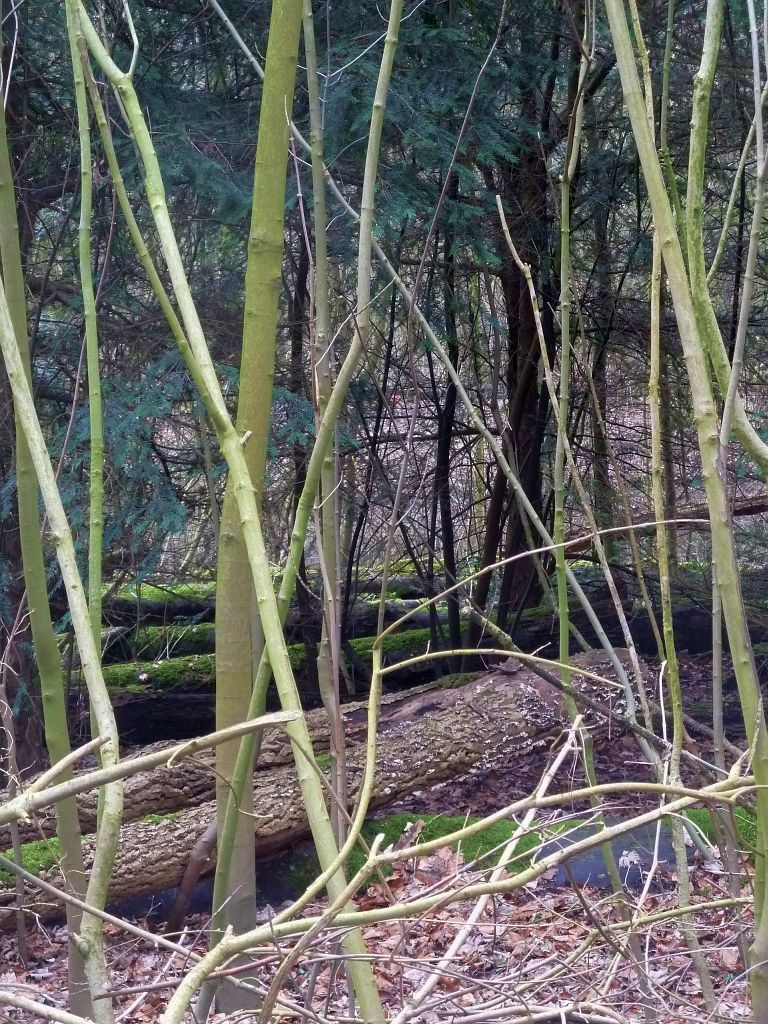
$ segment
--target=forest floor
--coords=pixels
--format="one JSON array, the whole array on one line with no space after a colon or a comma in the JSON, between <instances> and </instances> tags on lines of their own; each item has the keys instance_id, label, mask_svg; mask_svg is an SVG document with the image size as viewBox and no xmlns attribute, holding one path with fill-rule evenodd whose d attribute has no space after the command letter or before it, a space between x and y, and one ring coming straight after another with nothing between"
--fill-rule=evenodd
<instances>
[{"instance_id":1,"label":"forest floor","mask_svg":"<svg viewBox=\"0 0 768 1024\"><path fill-rule=\"evenodd\" d=\"M714 1012L706 1007L678 919L639 922L635 928L640 964L621 954L625 935L619 902L606 891L565 883L551 870L530 885L490 898L457 955L440 962L476 905L466 902L396 922L379 923L365 930L386 1012L393 1018L430 977L437 981L418 1013L419 1024L436 1024L441 1020L481 1024L571 1020L609 1024L649 1019L647 1010L668 1024L749 1019L747 982L739 944L752 923L748 887L741 892L746 902L734 908L703 909L695 914L695 926L718 1000ZM109 924L106 935L120 1022L139 1024L157 1021L189 963L180 953L172 954ZM484 816L531 792L544 767L541 753L488 766L410 796L388 810L423 818L437 814ZM32 928L28 937L28 964L20 963L15 935L0 935L0 988L62 1008L66 1006L66 927ZM311 949L282 988L283 1013L306 1017L308 1009L331 1020L349 1016L346 984L338 974L337 939L332 933ZM356 900L360 909L384 908L393 897L402 903L479 880L485 876L465 868L460 854L445 848L432 856L399 864L385 885L373 885ZM636 921L674 909L679 901L671 864L661 862L639 888L627 888L627 906ZM637 748L622 737L606 737L595 744L596 771L602 781L646 780L648 768L638 760ZM693 859L690 883L692 903L705 903L729 897L727 879L699 859ZM283 942L280 953L262 948L250 976L265 991L288 948ZM190 916L180 941L192 955L205 950L207 917ZM709 681L704 659L685 659L686 694L708 693ZM610 806L612 816L623 817L653 803L633 796ZM0 1006L0 1023L37 1024L39 1016ZM560 780L558 789L580 784L580 769L575 761ZM136 923L150 932L154 926L144 918ZM322 908L314 903L304 913L316 913ZM258 1017L238 1017L245 1024ZM223 1022L223 1013L208 1019Z\"/></svg>"}]
</instances>

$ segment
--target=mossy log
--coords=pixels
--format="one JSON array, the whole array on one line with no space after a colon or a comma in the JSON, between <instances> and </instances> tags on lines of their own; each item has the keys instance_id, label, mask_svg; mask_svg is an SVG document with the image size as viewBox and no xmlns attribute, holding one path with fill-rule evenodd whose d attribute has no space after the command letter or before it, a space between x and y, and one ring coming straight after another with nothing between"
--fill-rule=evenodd
<instances>
[{"instance_id":1,"label":"mossy log","mask_svg":"<svg viewBox=\"0 0 768 1024\"><path fill-rule=\"evenodd\" d=\"M213 701L215 678L215 656L211 654L195 654L158 661L147 661L105 666L104 676L113 701L122 740L132 743L146 743L165 738L183 738L211 731L213 727ZM393 633L383 641L383 663L392 665L424 653L430 648L431 632L428 628ZM356 663L347 659L348 669L359 689L366 689L369 679L374 636L349 641ZM390 684L394 687L419 685L431 681L450 669L446 661L438 659L404 669ZM319 695L310 687L304 644L289 646L289 655L299 688L307 706L319 705ZM274 695L270 707L274 706Z\"/></svg>"},{"instance_id":2,"label":"mossy log","mask_svg":"<svg viewBox=\"0 0 768 1024\"><path fill-rule=\"evenodd\" d=\"M142 587L139 593L133 588L104 597L103 616L106 626L136 631L148 626L169 626L181 623L196 624L213 623L215 618L215 586L207 584L198 586L186 585L166 588L154 586ZM424 584L418 577L396 576L388 580L387 605L388 624L403 614L406 609L402 602L416 601L427 596ZM378 607L377 600L353 600L348 613L348 626L352 635L368 634L375 629ZM286 626L287 633L298 641L306 625L298 608L294 605L290 610ZM357 594L378 598L380 589L380 578L372 577L357 588ZM316 604L316 614L309 625L320 627L322 608L319 600ZM434 595L444 589L444 580L435 580Z\"/></svg>"},{"instance_id":3,"label":"mossy log","mask_svg":"<svg viewBox=\"0 0 768 1024\"><path fill-rule=\"evenodd\" d=\"M542 763L568 723L559 691L511 658L504 666L456 688L430 689L395 701L384 716L379 736L373 807L383 806L406 794L462 774L482 762L541 751ZM151 817L124 825L109 898L114 902L172 887L180 882L194 846L215 815L214 801L157 814L167 782L159 772L157 779L144 778L136 785L159 796ZM306 816L301 802L293 764L284 764L257 772L254 789L257 854L268 856L309 833ZM350 801L355 799L365 757L365 729L353 727L350 721L349 753ZM589 693L590 698L617 706L615 687L603 687L577 678L575 687ZM47 896L44 901L29 891L27 909L45 919L54 919L61 910ZM574 663L610 678L612 673L605 657L595 652L575 657ZM0 891L0 925L13 925L12 887ZM56 866L46 867L39 857L39 844L33 844L41 873L55 884L61 883ZM597 731L606 725L601 718L588 714L588 723ZM284 757L273 739L267 746L275 756ZM87 865L93 848L88 838L84 842ZM213 856L207 870L215 868Z\"/></svg>"},{"instance_id":4,"label":"mossy log","mask_svg":"<svg viewBox=\"0 0 768 1024\"><path fill-rule=\"evenodd\" d=\"M691 654L700 654L711 650L711 612L708 606L677 599L673 613L675 634L679 650L686 650ZM558 618L549 607L536 607L524 611L514 632L514 640L522 650L533 650L550 645L550 650L556 649L558 636ZM644 609L636 608L627 612L627 620L637 649L648 657L657 657L658 653L649 619ZM602 589L591 596L593 608L600 623L612 643L619 645L623 644L623 635L612 600L604 596ZM580 605L573 603L570 609L570 619L589 643L596 646L599 642L587 617ZM760 612L749 616L750 635L755 644L768 639L768 617ZM572 651L577 650L576 640L572 640Z\"/></svg>"},{"instance_id":5,"label":"mossy log","mask_svg":"<svg viewBox=\"0 0 768 1024\"><path fill-rule=\"evenodd\" d=\"M153 661L170 658L213 653L215 649L215 627L213 614L191 615L188 622L178 621L162 624L144 624L137 627L135 619L133 625L111 625L102 631L103 664L110 665L133 661ZM405 615L410 615L399 631L430 628L430 614L428 608L419 608L419 600L392 600L385 603L384 626L392 625ZM350 611L347 627L349 638L360 638L375 634L378 624L378 602L361 600L356 602ZM290 610L285 627L285 635L289 644L304 642L307 635L320 632L320 605L317 614L308 623L296 607ZM441 607L436 613L439 625L445 624L447 613ZM73 663L76 667L80 661L75 650ZM171 617L177 620L186 618L182 614ZM192 607L187 600L185 606Z\"/></svg>"}]
</instances>

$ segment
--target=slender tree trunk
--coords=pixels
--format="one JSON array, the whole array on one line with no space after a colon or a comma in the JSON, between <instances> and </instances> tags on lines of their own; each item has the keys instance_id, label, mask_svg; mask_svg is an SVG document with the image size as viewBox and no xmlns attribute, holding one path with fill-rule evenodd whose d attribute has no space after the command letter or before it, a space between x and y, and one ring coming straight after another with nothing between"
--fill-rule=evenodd
<instances>
[{"instance_id":1,"label":"slender tree trunk","mask_svg":"<svg viewBox=\"0 0 768 1024\"><path fill-rule=\"evenodd\" d=\"M17 420L16 437L16 470L20 539L30 625L40 683L46 744L51 764L57 763L70 753L69 734L60 654L53 628L49 603L39 511L39 489L30 451L20 425ZM3 278L17 344L27 376L31 380L27 331L26 304L14 188L4 114L0 118L0 254ZM62 852L61 869L68 886L81 899L85 897L87 879L84 870L77 808L74 798L60 803L56 809L57 835ZM81 926L82 914L76 907L67 907L69 945L68 985L70 1008L73 1013L88 1017L93 1012L85 973L83 956L73 941Z\"/></svg>"},{"instance_id":2,"label":"slender tree trunk","mask_svg":"<svg viewBox=\"0 0 768 1024\"><path fill-rule=\"evenodd\" d=\"M451 496L453 489L451 482L451 455L457 395L455 385L449 380L446 390L444 403L438 412L438 436L435 469L435 488L439 507L443 564L446 586L451 586L457 581L457 567ZM444 281L444 296L447 348L453 366L458 370L459 350L456 321L456 290L455 255L452 248L453 238L448 215L443 226ZM449 641L452 648L460 648L462 644L459 593L455 591L447 599ZM458 177L454 170L445 195L454 203L458 201Z\"/></svg>"},{"instance_id":3,"label":"slender tree trunk","mask_svg":"<svg viewBox=\"0 0 768 1024\"><path fill-rule=\"evenodd\" d=\"M284 212L290 117L292 111L302 13L302 0L273 0L257 144L252 215L248 245L237 432L249 435L243 451L260 506L267 459L284 236ZM216 717L217 729L243 721L248 712L256 668L264 645L235 494L230 482L225 495L221 519L217 574L216 650L217 658ZM232 926L237 933L253 926L255 908L254 842L248 816L252 809L248 786L232 856L229 885L225 887L226 909L216 920ZM239 744L234 742L217 748L219 829L221 834ZM226 990L237 998L240 992L231 987ZM240 1007L229 1004L221 1009L235 1010Z\"/></svg>"},{"instance_id":4,"label":"slender tree trunk","mask_svg":"<svg viewBox=\"0 0 768 1024\"><path fill-rule=\"evenodd\" d=\"M725 483L725 470L718 419L711 387L707 356L712 353L705 314L712 304L700 266L702 260L700 222L703 206L703 192L698 170L702 168L707 134L708 103L720 35L708 23L702 69L695 79L691 135L691 163L689 167L687 251L689 278L670 199L662 173L653 136L648 125L622 0L605 0L627 108L650 199L661 246L690 383L705 489L710 512L713 560L748 739L754 745L753 770L758 788L759 847L755 899L756 930L751 955L751 978L754 1019L762 1024L768 1020L768 911L766 907L765 852L768 821L768 739L753 654L746 624ZM730 398L734 413L739 407L738 397ZM745 432L738 433L748 444Z\"/></svg>"}]
</instances>

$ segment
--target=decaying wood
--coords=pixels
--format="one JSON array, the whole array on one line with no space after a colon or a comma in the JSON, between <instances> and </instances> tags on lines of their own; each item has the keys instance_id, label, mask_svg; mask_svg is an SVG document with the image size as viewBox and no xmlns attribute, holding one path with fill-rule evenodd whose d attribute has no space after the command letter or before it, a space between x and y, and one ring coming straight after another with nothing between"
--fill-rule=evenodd
<instances>
[{"instance_id":1,"label":"decaying wood","mask_svg":"<svg viewBox=\"0 0 768 1024\"><path fill-rule=\"evenodd\" d=\"M451 689L428 689L386 702L379 733L373 807L384 806L400 797L504 756L507 760L519 754L540 751L543 759L568 725L558 690L514 659L467 684ZM213 799L191 806L189 800L214 791L210 760L202 757L195 766L188 763L134 778L129 786L131 805L155 814L179 811L161 820L140 820L124 825L110 893L113 902L179 885L196 845L216 814ZM292 764L285 763L288 755L284 739L275 733L265 740L263 765L272 765L255 773L255 824L258 854L267 856L309 832ZM574 657L573 664L615 681L607 686L578 678L574 685L595 700L610 702L614 710L622 708L621 692L605 655L594 652ZM365 758L365 707L360 704L348 710L350 800L356 797ZM60 909L29 894L29 909L44 919L55 917ZM10 890L0 893L0 926L12 917ZM321 740L324 728L319 715L311 717L315 740ZM590 712L586 718L593 729L600 729L606 720ZM58 873L54 868L45 876L57 885ZM90 840L85 840L86 864L91 858ZM215 867L215 852L206 869Z\"/></svg>"},{"instance_id":2,"label":"decaying wood","mask_svg":"<svg viewBox=\"0 0 768 1024\"><path fill-rule=\"evenodd\" d=\"M213 798L215 791L215 779L213 774L214 756L210 749L167 766L131 776L124 782L124 823L132 822L151 814L165 814L197 805ZM440 680L405 692L384 695L381 702L380 721L383 726L391 716L416 715L420 704L430 700L431 691L443 688L444 681ZM285 734L277 730L267 730L263 735L257 772L292 763L293 757ZM51 810L30 822L19 822L21 838L24 843L55 835L55 815ZM343 710L347 737L354 742L367 728L367 700L344 705ZM321 708L307 712L309 731L316 754L328 751L329 733L326 714ZM86 834L95 828L97 800L95 792L77 796L81 827ZM175 747L179 741L173 740L154 743L132 751L131 758L157 750ZM0 824L0 850L11 847L9 826Z\"/></svg>"}]
</instances>

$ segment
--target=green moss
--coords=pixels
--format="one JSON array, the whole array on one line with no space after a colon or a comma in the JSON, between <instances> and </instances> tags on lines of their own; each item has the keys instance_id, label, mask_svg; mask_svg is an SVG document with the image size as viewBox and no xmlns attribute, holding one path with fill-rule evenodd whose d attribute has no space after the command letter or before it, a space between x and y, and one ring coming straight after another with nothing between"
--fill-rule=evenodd
<instances>
[{"instance_id":1,"label":"green moss","mask_svg":"<svg viewBox=\"0 0 768 1024\"><path fill-rule=\"evenodd\" d=\"M484 867L494 863L503 845L511 839L517 827L512 821L503 820L458 844L453 844L454 851L460 846L465 864L485 857ZM364 823L361 835L369 847L377 835L384 834L383 849L399 840L407 826L419 819L416 815L396 814L383 819ZM425 819L425 826L417 842L429 842L444 837L480 820L475 818L435 816ZM287 873L287 880L296 892L303 891L321 873L315 855L306 854L294 858ZM539 831L533 831L522 836L518 843L516 856L507 870L518 871L530 866L530 859L527 855L541 844L542 836ZM359 847L349 857L346 877L350 878L365 864L365 853ZM565 828L572 828L582 823L570 820L560 827L554 826L548 833L553 835ZM384 873L390 873L388 868Z\"/></svg>"},{"instance_id":2,"label":"green moss","mask_svg":"<svg viewBox=\"0 0 768 1024\"><path fill-rule=\"evenodd\" d=\"M200 623L189 626L176 625L167 627L153 626L142 628L136 635L134 643L134 652L137 659L144 660L212 653L215 649L215 625L211 623Z\"/></svg>"},{"instance_id":3,"label":"green moss","mask_svg":"<svg viewBox=\"0 0 768 1024\"><path fill-rule=\"evenodd\" d=\"M104 677L111 694L148 694L179 689L191 692L199 692L211 689L215 681L215 654L191 654L157 661L147 660L108 666L104 668ZM431 638L430 630L425 628L393 634L384 639L382 647L384 658L402 660L427 652ZM352 639L351 644L358 656L370 665L375 637ZM289 658L294 672L301 672L305 662L305 649L303 644L288 645ZM200 640L211 635L212 625L189 627ZM159 628L140 631L151 639L169 635Z\"/></svg>"},{"instance_id":4,"label":"green moss","mask_svg":"<svg viewBox=\"0 0 768 1024\"><path fill-rule=\"evenodd\" d=\"M494 851L501 852L498 848L510 840L517 827L512 821L502 820L458 844L452 844L455 851L460 845L465 863L484 857ZM480 820L475 818L443 816L427 818L419 842L429 842L444 837ZM386 838L384 846L397 840L409 823L414 821L414 815L391 815L382 822L373 822L365 826L364 833L367 841L372 841L375 835L384 832ZM529 864L529 859L525 855L538 846L541 840L541 833L533 831L520 837L517 848L517 855L521 858L515 861L515 869L519 870Z\"/></svg>"},{"instance_id":5,"label":"green moss","mask_svg":"<svg viewBox=\"0 0 768 1024\"><path fill-rule=\"evenodd\" d=\"M387 635L383 640L381 648L383 655L402 655L404 659L413 656L426 652L431 642L431 630L426 627L422 629L408 630ZM351 640L350 644L359 656L370 661L376 637L364 637ZM462 624L462 637L466 636L468 628L467 624Z\"/></svg>"},{"instance_id":6,"label":"green moss","mask_svg":"<svg viewBox=\"0 0 768 1024\"><path fill-rule=\"evenodd\" d=\"M458 672L445 675L436 681L441 688L447 689L458 688L466 684L479 674L475 672Z\"/></svg>"},{"instance_id":7,"label":"green moss","mask_svg":"<svg viewBox=\"0 0 768 1024\"><path fill-rule=\"evenodd\" d=\"M750 811L741 807L736 807L734 813L735 822L739 841L745 850L754 851L757 843L757 819ZM706 837L710 842L715 843L716 839L715 831L710 811L705 808L696 808L687 811L686 816Z\"/></svg>"},{"instance_id":8,"label":"green moss","mask_svg":"<svg viewBox=\"0 0 768 1024\"><path fill-rule=\"evenodd\" d=\"M55 838L37 840L23 845L21 849L22 855L22 867L32 874L39 876L59 862L61 858L61 850L59 841ZM0 869L0 882L9 885L14 885L15 877L9 872ZM6 858L15 862L13 850L3 853Z\"/></svg>"},{"instance_id":9,"label":"green moss","mask_svg":"<svg viewBox=\"0 0 768 1024\"><path fill-rule=\"evenodd\" d=\"M317 765L321 770L326 771L330 766L331 760L329 754L325 753L320 754L316 755L315 760Z\"/></svg>"},{"instance_id":10,"label":"green moss","mask_svg":"<svg viewBox=\"0 0 768 1024\"><path fill-rule=\"evenodd\" d=\"M149 823L160 824L165 822L178 820L181 816L181 811L177 811L164 814L148 814L138 820L143 823Z\"/></svg>"},{"instance_id":11,"label":"green moss","mask_svg":"<svg viewBox=\"0 0 768 1024\"><path fill-rule=\"evenodd\" d=\"M211 689L215 679L215 659L213 655L196 655L182 658L173 658L160 662L144 661L104 667L104 679L111 694L123 693L144 694L181 688L190 692Z\"/></svg>"},{"instance_id":12,"label":"green moss","mask_svg":"<svg viewBox=\"0 0 768 1024\"><path fill-rule=\"evenodd\" d=\"M160 602L178 600L209 600L215 597L216 584L214 580L209 581L177 582L165 584L154 584L150 583L130 584L119 589L115 596L122 599L135 600L139 595L141 600Z\"/></svg>"}]
</instances>

